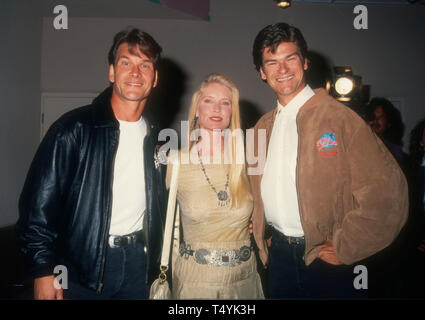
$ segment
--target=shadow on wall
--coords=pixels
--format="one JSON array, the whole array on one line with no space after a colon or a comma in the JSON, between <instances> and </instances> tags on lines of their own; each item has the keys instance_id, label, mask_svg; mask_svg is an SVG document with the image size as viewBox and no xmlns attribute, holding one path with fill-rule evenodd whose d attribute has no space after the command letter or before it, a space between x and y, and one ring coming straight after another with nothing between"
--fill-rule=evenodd
<instances>
[{"instance_id":1,"label":"shadow on wall","mask_svg":"<svg viewBox=\"0 0 425 320\"><path fill-rule=\"evenodd\" d=\"M319 88L326 88L327 81L333 82L335 79L333 70L333 66L327 58L323 55L317 52L313 51L308 52L309 67L306 73L306 80L309 85L314 89ZM370 95L370 86L362 84L361 86L349 102L341 102L345 105L350 108L354 111L365 120L366 114L366 105Z\"/></svg>"},{"instance_id":2,"label":"shadow on wall","mask_svg":"<svg viewBox=\"0 0 425 320\"><path fill-rule=\"evenodd\" d=\"M153 91L147 109L144 111L155 119L161 129L169 128L175 119L182 106L182 98L186 90L187 74L176 62L168 58L163 58L161 61L160 67L158 71L158 85Z\"/></svg>"},{"instance_id":3,"label":"shadow on wall","mask_svg":"<svg viewBox=\"0 0 425 320\"><path fill-rule=\"evenodd\" d=\"M323 55L317 52L313 51L309 51L307 55L308 63L309 67L306 73L306 80L312 89L321 88L325 88L328 80L332 81L333 77L332 67L331 66L328 59Z\"/></svg>"},{"instance_id":4,"label":"shadow on wall","mask_svg":"<svg viewBox=\"0 0 425 320\"><path fill-rule=\"evenodd\" d=\"M259 107L253 103L247 100L246 100L241 99L240 102L241 125L241 127L245 133L245 130L254 127L255 125L262 115L262 113Z\"/></svg>"}]
</instances>

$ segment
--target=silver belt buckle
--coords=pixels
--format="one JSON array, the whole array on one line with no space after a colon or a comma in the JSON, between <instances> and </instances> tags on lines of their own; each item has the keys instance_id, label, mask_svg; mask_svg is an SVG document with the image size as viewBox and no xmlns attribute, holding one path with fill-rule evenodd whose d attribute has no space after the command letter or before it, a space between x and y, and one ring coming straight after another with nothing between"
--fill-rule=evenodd
<instances>
[{"instance_id":1,"label":"silver belt buckle","mask_svg":"<svg viewBox=\"0 0 425 320\"><path fill-rule=\"evenodd\" d=\"M135 245L137 241L137 237L135 233L131 235L120 236L110 235L108 239L108 243L111 248L117 248L121 247L121 245L117 245L115 244L115 240L119 238L123 238L127 239L127 245Z\"/></svg>"},{"instance_id":2,"label":"silver belt buckle","mask_svg":"<svg viewBox=\"0 0 425 320\"><path fill-rule=\"evenodd\" d=\"M109 234L108 240L108 244L110 247L111 248L116 248L120 246L115 245L115 240L117 237L118 236L110 235Z\"/></svg>"},{"instance_id":3,"label":"silver belt buckle","mask_svg":"<svg viewBox=\"0 0 425 320\"><path fill-rule=\"evenodd\" d=\"M297 245L301 244L302 240L304 240L304 237L298 237L286 236L287 240L289 244L297 244Z\"/></svg>"}]
</instances>

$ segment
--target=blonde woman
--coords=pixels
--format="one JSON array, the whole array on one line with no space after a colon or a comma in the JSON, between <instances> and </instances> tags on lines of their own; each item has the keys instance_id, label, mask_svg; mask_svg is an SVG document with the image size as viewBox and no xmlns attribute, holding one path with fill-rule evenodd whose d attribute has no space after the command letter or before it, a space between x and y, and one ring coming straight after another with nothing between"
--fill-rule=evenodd
<instances>
[{"instance_id":1,"label":"blonde woman","mask_svg":"<svg viewBox=\"0 0 425 320\"><path fill-rule=\"evenodd\" d=\"M189 147L187 152L180 152L180 163L177 197L180 208L182 235L179 252L173 258L173 299L264 299L260 278L256 269L256 258L250 242L248 226L253 208L253 202L246 172L243 141L240 126L239 93L232 81L223 75L213 74L205 79L193 96L189 116ZM172 166L169 165L167 175L168 185Z\"/></svg>"}]
</instances>

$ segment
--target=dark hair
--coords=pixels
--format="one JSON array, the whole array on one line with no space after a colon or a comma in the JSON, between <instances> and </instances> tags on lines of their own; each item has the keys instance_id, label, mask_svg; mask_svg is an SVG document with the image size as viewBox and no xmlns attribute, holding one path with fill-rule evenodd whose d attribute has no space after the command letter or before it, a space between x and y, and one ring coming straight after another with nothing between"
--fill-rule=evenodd
<instances>
[{"instance_id":1,"label":"dark hair","mask_svg":"<svg viewBox=\"0 0 425 320\"><path fill-rule=\"evenodd\" d=\"M422 162L424 154L424 146L421 145L425 129L425 119L423 119L417 124L411 132L410 134L410 138L409 151L411 162L414 167L415 168L420 166Z\"/></svg>"},{"instance_id":2,"label":"dark hair","mask_svg":"<svg viewBox=\"0 0 425 320\"><path fill-rule=\"evenodd\" d=\"M390 126L384 134L384 138L391 142L395 144L402 145L402 139L404 132L404 124L403 124L400 111L387 99L382 97L373 97L370 101L366 107L366 120L371 121L375 119L375 116L374 112L377 107L381 106L387 117L387 120Z\"/></svg>"},{"instance_id":3,"label":"dark hair","mask_svg":"<svg viewBox=\"0 0 425 320\"><path fill-rule=\"evenodd\" d=\"M136 28L121 31L114 36L113 44L109 51L108 56L108 61L110 65L115 65L116 61L116 57L117 51L120 45L124 43L128 43L130 53L134 54L134 47L138 46L139 50L145 54L148 57L153 60L154 68L158 70L158 66L162 50L161 46L157 43L151 35Z\"/></svg>"},{"instance_id":4,"label":"dark hair","mask_svg":"<svg viewBox=\"0 0 425 320\"><path fill-rule=\"evenodd\" d=\"M253 58L253 62L258 72L263 63L263 53L266 48L270 48L271 52L274 53L279 45L283 42L292 42L298 47L301 58L303 63L307 56L307 44L300 30L297 28L286 23L277 23L272 25L269 25L262 29L255 38L252 52Z\"/></svg>"}]
</instances>

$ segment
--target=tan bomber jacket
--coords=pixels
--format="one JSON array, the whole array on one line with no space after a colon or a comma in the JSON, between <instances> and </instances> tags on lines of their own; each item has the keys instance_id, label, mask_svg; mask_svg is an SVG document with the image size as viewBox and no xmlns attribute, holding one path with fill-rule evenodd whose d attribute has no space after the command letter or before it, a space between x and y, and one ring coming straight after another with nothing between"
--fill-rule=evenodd
<instances>
[{"instance_id":1,"label":"tan bomber jacket","mask_svg":"<svg viewBox=\"0 0 425 320\"><path fill-rule=\"evenodd\" d=\"M354 111L333 99L324 89L317 89L314 96L305 103L297 115L297 125L299 138L296 179L301 221L305 236L305 262L307 266L319 255L316 247L331 239L338 259L345 264L349 265L370 256L388 246L396 237L407 220L408 212L408 193L406 180L396 161L381 141L371 130L367 124ZM265 222L264 208L261 196L261 174L249 176L254 199L253 224L253 232L263 264L268 265L268 249L264 238ZM254 129L254 149L257 155L259 145L257 137L259 129L266 129L266 149L269 143L277 108L260 118ZM263 173L264 163L247 165L256 168Z\"/></svg>"}]
</instances>

